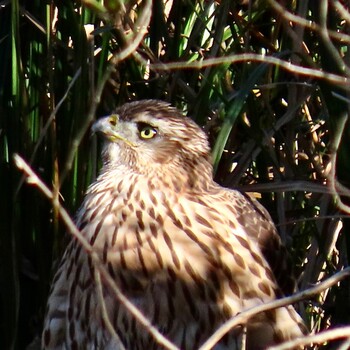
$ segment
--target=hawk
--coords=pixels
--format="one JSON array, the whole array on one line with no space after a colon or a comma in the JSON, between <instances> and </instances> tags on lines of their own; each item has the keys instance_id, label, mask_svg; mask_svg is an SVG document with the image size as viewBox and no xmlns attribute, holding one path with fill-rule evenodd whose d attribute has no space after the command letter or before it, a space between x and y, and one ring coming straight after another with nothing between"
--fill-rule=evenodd
<instances>
[{"instance_id":1,"label":"hawk","mask_svg":"<svg viewBox=\"0 0 350 350\"><path fill-rule=\"evenodd\" d=\"M270 217L267 212L258 202L235 190L223 188L213 181L209 147L206 135L192 120L167 103L154 100L145 100L126 104L94 124L93 131L103 136L104 143L102 154L103 166L97 179L89 188L77 216L76 225L84 237L88 240L120 290L164 336L181 349L196 349L226 321L244 310L271 301L292 290L290 271L285 264L285 251ZM95 277L93 260L76 239L72 238L63 256L50 291L42 339L43 349L161 349L162 347L117 298L103 278L99 284ZM216 345L216 349L240 349L244 345L246 349L259 349L301 336L305 333L303 322L291 305L256 315L247 324L234 328ZM102 288L103 303L97 288Z\"/></svg>"}]
</instances>

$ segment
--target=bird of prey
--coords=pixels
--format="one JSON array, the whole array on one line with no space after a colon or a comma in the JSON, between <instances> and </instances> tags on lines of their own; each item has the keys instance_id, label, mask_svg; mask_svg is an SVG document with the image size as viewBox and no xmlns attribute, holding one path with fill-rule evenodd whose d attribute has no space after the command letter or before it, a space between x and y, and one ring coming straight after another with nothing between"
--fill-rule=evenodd
<instances>
[{"instance_id":1,"label":"bird of prey","mask_svg":"<svg viewBox=\"0 0 350 350\"><path fill-rule=\"evenodd\" d=\"M89 187L76 218L76 226L90 244L116 285L122 292L163 335L180 349L188 350L197 349L226 321L245 310L272 301L293 290L290 273L285 263L285 251L269 214L257 201L237 191L221 187L213 181L209 147L206 135L192 120L167 103L155 100L144 100L125 104L110 115L99 120L93 126L93 131L101 135L104 142L102 153L103 166L97 180ZM103 278L98 282L95 272L96 266L90 255L76 239L72 238L64 254L53 281L48 302L41 345L45 349L164 349L161 345L119 299ZM255 315L247 323L234 328L216 344L215 349L242 349L255 350L303 336L305 329L300 317L291 305Z\"/></svg>"}]
</instances>

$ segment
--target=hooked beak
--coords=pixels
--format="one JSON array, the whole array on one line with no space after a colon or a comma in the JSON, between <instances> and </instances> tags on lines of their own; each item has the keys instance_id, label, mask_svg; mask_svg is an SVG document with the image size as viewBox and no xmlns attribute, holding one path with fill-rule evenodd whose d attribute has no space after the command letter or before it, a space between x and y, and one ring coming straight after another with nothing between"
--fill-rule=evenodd
<instances>
[{"instance_id":1,"label":"hooked beak","mask_svg":"<svg viewBox=\"0 0 350 350\"><path fill-rule=\"evenodd\" d=\"M106 117L104 117L96 121L93 125L91 129L92 134L98 134L102 136L106 139L111 142L116 142L120 140L132 147L136 146L131 142L122 136L119 131L120 128L119 119L118 115L114 114L111 115Z\"/></svg>"}]
</instances>

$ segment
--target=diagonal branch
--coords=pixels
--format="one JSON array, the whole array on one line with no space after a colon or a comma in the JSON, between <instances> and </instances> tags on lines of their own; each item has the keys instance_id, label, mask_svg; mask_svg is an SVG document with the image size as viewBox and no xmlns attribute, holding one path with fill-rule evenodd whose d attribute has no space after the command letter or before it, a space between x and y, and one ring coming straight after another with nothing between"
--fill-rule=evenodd
<instances>
[{"instance_id":1,"label":"diagonal branch","mask_svg":"<svg viewBox=\"0 0 350 350\"><path fill-rule=\"evenodd\" d=\"M239 325L247 323L249 319L259 313L293 304L302 300L307 299L314 295L319 293L329 288L350 275L350 266L342 271L337 273L331 277L313 287L288 297L277 300L251 308L247 310L242 312L236 316L232 318L225 323L202 345L199 350L208 350L212 348L215 344L219 342L221 338L235 327Z\"/></svg>"},{"instance_id":2,"label":"diagonal branch","mask_svg":"<svg viewBox=\"0 0 350 350\"><path fill-rule=\"evenodd\" d=\"M176 346L162 335L141 312L121 291L101 261L97 253L77 228L68 213L62 205L58 204L58 211L60 216L69 231L78 241L86 252L91 258L95 266L99 273L97 277L98 281L101 275L105 282L112 290L116 297L126 308L130 313L154 338L160 345L169 350L179 350ZM37 186L44 195L51 200L55 200L55 197L51 190L46 186L23 159L18 154L14 154L14 161L17 167L24 172L27 177L27 182L32 185Z\"/></svg>"}]
</instances>

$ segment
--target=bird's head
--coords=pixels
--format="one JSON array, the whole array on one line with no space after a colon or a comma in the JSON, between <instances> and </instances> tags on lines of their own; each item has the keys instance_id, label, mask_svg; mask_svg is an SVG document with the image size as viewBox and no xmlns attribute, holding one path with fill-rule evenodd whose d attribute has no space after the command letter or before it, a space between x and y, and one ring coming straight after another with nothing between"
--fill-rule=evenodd
<instances>
[{"instance_id":1,"label":"bird's head","mask_svg":"<svg viewBox=\"0 0 350 350\"><path fill-rule=\"evenodd\" d=\"M186 170L187 166L194 167L205 162L205 166L211 173L210 156L210 151L206 135L191 119L186 117L178 110L165 102L154 100L145 100L125 104L109 116L99 119L93 126L92 131L102 135L105 141L103 153L103 160L105 165L124 165L140 173L160 170L164 168L173 169L177 172L182 168Z\"/></svg>"}]
</instances>

